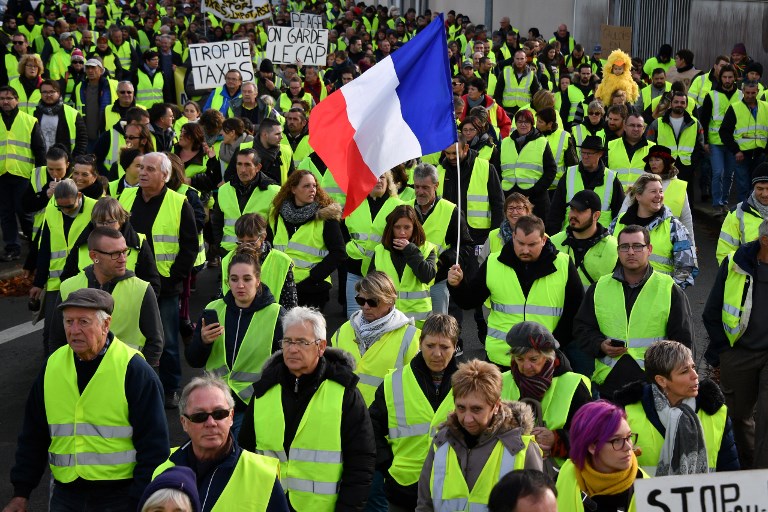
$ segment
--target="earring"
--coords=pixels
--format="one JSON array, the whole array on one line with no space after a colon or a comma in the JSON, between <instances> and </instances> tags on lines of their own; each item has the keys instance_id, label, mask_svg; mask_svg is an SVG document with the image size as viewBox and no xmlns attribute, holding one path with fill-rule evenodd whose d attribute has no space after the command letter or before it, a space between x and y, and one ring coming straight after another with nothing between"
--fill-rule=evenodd
<instances>
[{"instance_id":1,"label":"earring","mask_svg":"<svg viewBox=\"0 0 768 512\"><path fill-rule=\"evenodd\" d=\"M94 262L95 263L99 263L99 259L95 259Z\"/></svg>"}]
</instances>

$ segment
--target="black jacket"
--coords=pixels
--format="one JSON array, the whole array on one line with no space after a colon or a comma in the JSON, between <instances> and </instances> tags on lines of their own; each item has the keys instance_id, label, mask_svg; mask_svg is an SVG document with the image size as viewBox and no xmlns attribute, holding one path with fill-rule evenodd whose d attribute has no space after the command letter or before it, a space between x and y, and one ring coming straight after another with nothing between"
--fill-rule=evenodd
<instances>
[{"instance_id":1,"label":"black jacket","mask_svg":"<svg viewBox=\"0 0 768 512\"><path fill-rule=\"evenodd\" d=\"M543 172L540 179L531 187L527 189L520 188L516 183L510 190L505 191L506 196L515 191L521 193L530 199L534 206L533 213L539 217L545 220L549 207L550 201L548 193L549 187L555 179L557 171L557 163L554 158L553 153L548 144L544 148L542 155L542 160ZM518 155L526 144L545 136L534 127L526 136L520 136L516 130L511 133L510 138L514 141Z\"/></svg>"},{"instance_id":2,"label":"black jacket","mask_svg":"<svg viewBox=\"0 0 768 512\"><path fill-rule=\"evenodd\" d=\"M622 407L640 402L647 418L660 434L664 438L666 430L661 421L655 407L651 384L641 381L636 381L625 386L614 394L612 401ZM732 421L729 416L726 420L725 427L718 454L716 468L717 472L728 471L737 471L741 469L734 437ZM710 415L717 413L725 404L724 395L716 383L710 379L704 378L699 381L699 392L696 398L696 412L701 410ZM642 447L642 438L638 443Z\"/></svg>"},{"instance_id":3,"label":"black jacket","mask_svg":"<svg viewBox=\"0 0 768 512\"><path fill-rule=\"evenodd\" d=\"M393 462L393 455L391 447L387 439L388 433L388 410L385 398L384 384L380 384L376 391L374 400L369 408L376 445L377 456L376 461L376 469L385 474L384 490L388 501L403 508L411 510L416 509L417 499L418 483L405 487L401 486L392 478L387 473ZM451 389L451 377L457 369L456 358L452 358L445 370L439 388L434 385L431 373L420 351L414 357L409 364L422 392L429 402L433 411L437 411L443 400L449 393Z\"/></svg>"},{"instance_id":4,"label":"black jacket","mask_svg":"<svg viewBox=\"0 0 768 512\"><path fill-rule=\"evenodd\" d=\"M563 222L567 222L566 213L567 209L566 172L560 180L555 191L546 220L546 232L551 235L555 234L563 230ZM599 162L598 169L593 172L584 171L582 163L578 163L578 170L584 185L585 190L593 190L597 187L603 185L605 177L604 174L605 167L602 162ZM624 198L624 192L618 176L614 176L614 180L612 184L612 194L610 206L611 214L611 220L619 214Z\"/></svg>"},{"instance_id":5,"label":"black jacket","mask_svg":"<svg viewBox=\"0 0 768 512\"><path fill-rule=\"evenodd\" d=\"M75 123L75 134L71 134L65 115L65 110L63 106L59 109L58 116L58 123L56 131L56 138L55 142L63 145L71 154L71 159L77 156L86 154L88 141L87 133L85 123L82 115L77 112ZM43 116L43 112L39 106L35 109L34 116L38 121L38 126ZM71 146L71 138L76 140L74 150Z\"/></svg>"},{"instance_id":6,"label":"black jacket","mask_svg":"<svg viewBox=\"0 0 768 512\"><path fill-rule=\"evenodd\" d=\"M472 170L478 153L470 148L464 161L460 162L461 170L461 184L458 183L456 166L450 164L446 157L439 164L446 170L443 179L443 198L459 205L459 194L461 194L460 205L465 218L467 214L467 192L472 174ZM487 186L487 193L491 216L491 226L499 226L504 218L503 208L504 204L504 197L501 186L499 170L491 164ZM481 245L486 240L491 229L477 229L468 225L468 229L475 245Z\"/></svg>"},{"instance_id":7,"label":"black jacket","mask_svg":"<svg viewBox=\"0 0 768 512\"><path fill-rule=\"evenodd\" d=\"M144 489L149 482L154 469L168 458L169 442L167 420L163 405L163 392L159 379L143 358L137 354L128 362L125 379L125 393L128 404L129 421L133 428L132 440L136 451L137 463L132 480L123 480L96 482L79 478L68 484L55 483L71 490L86 492L96 489L128 489L131 502L127 509L135 509ZM18 440L15 464L10 473L10 479L14 489L14 496L28 497L37 486L48 467L48 450L51 440L44 399L44 367L33 384L25 408L23 424ZM87 362L78 360L72 352L78 377L78 387L81 394L97 370L103 356ZM110 332L109 341L113 338Z\"/></svg>"},{"instance_id":8,"label":"black jacket","mask_svg":"<svg viewBox=\"0 0 768 512\"><path fill-rule=\"evenodd\" d=\"M265 148L262 145L258 137L253 140L253 147L258 153L261 159L262 166L260 171L278 184L282 183L281 174L281 167L280 148L278 148L276 157ZM224 180L228 181L234 176L236 176L236 158L233 158L228 165L224 175ZM295 169L292 159L289 166L288 175L290 175Z\"/></svg>"},{"instance_id":9,"label":"black jacket","mask_svg":"<svg viewBox=\"0 0 768 512\"><path fill-rule=\"evenodd\" d=\"M364 510L373 477L376 455L372 426L366 405L357 387L358 377L353 373L354 363L350 355L339 349L327 348L314 371L310 374L295 377L284 364L282 352L276 353L264 366L261 380L254 385L254 396L246 412L240 433L239 440L244 449L255 449L257 435L254 431L253 410L256 399L261 397L274 386L280 385L285 428L284 437L284 449L288 452L302 418L310 401L323 381L332 380L344 386L345 390L342 403L341 438L343 469L335 512L358 511Z\"/></svg>"},{"instance_id":10,"label":"black jacket","mask_svg":"<svg viewBox=\"0 0 768 512\"><path fill-rule=\"evenodd\" d=\"M139 316L137 320L139 329L146 339L142 352L147 362L153 367L158 367L163 347L164 334L155 292L148 286L144 295L141 299L141 304ZM64 328L62 311L56 308L53 314L49 336L51 351L66 344L66 337ZM111 294L119 282L135 276L133 272L127 270L124 276L118 277L103 285L99 283L94 274L92 264L83 270L87 279L88 288L103 290ZM56 306L62 302L60 293L56 293ZM127 339L121 339L124 343L136 344L135 340ZM134 301L140 298L134 296Z\"/></svg>"},{"instance_id":11,"label":"black jacket","mask_svg":"<svg viewBox=\"0 0 768 512\"><path fill-rule=\"evenodd\" d=\"M554 262L558 251L551 241L547 240L538 259L534 262L526 263L519 259L514 250L514 245L510 243L504 245L499 255L499 262L512 268L515 272L519 281L523 294L527 296L534 282L557 271ZM573 261L569 260L568 274L566 283L564 305L561 317L553 333L562 346L567 346L571 339L573 317L581 305L584 295L583 286ZM474 277L467 278L466 272L463 280L456 287L448 285L451 297L462 309L472 309L482 304L491 295L486 282L488 260L482 264Z\"/></svg>"},{"instance_id":12,"label":"black jacket","mask_svg":"<svg viewBox=\"0 0 768 512\"><path fill-rule=\"evenodd\" d=\"M173 453L168 459L177 466L183 466L192 469L196 475L197 488L202 508L200 512L210 512L225 489L236 467L243 450L230 436L231 448L223 458L212 463L200 463L195 457L190 440ZM288 512L289 510L285 495L278 478L275 479L270 492L270 499L267 506L266 512ZM254 482L254 492L265 492L265 482ZM242 499L247 500L247 496Z\"/></svg>"},{"instance_id":13,"label":"black jacket","mask_svg":"<svg viewBox=\"0 0 768 512\"><path fill-rule=\"evenodd\" d=\"M268 306L275 303L275 298L267 286L262 283L261 291L247 308L240 308L236 303L231 291L226 294L223 299L226 305L226 315L223 320L226 327L224 335L225 359L230 368L244 342L249 341L244 339L254 315ZM205 344L201 338L202 318L197 322L192 340L185 350L186 360L192 368L204 368L212 352L213 344ZM283 338L282 319L286 311L281 307L273 332L271 346L271 354L279 351L279 340ZM236 412L244 411L247 405L238 395L233 393L236 401ZM263 325L267 329L271 330L272 326Z\"/></svg>"}]
</instances>

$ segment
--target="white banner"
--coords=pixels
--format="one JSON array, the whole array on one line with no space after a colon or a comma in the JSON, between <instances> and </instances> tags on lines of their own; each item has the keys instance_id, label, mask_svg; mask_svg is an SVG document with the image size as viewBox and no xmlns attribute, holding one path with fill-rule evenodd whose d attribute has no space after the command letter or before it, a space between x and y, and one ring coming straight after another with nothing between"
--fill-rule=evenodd
<instances>
[{"instance_id":1,"label":"white banner","mask_svg":"<svg viewBox=\"0 0 768 512\"><path fill-rule=\"evenodd\" d=\"M325 65L328 50L328 30L324 29L320 30L303 28L268 26L268 40L266 48L267 58L277 64L286 64L300 62L304 65L310 65L314 66Z\"/></svg>"},{"instance_id":2,"label":"white banner","mask_svg":"<svg viewBox=\"0 0 768 512\"><path fill-rule=\"evenodd\" d=\"M236 23L253 22L271 17L271 9L269 0L202 0L201 9L204 12L212 12L217 18Z\"/></svg>"},{"instance_id":3,"label":"white banner","mask_svg":"<svg viewBox=\"0 0 768 512\"><path fill-rule=\"evenodd\" d=\"M323 25L322 16L312 14L291 12L291 26L295 28L310 28L320 30L325 28Z\"/></svg>"},{"instance_id":4,"label":"white banner","mask_svg":"<svg viewBox=\"0 0 768 512\"><path fill-rule=\"evenodd\" d=\"M638 512L757 512L765 511L768 504L768 470L754 470L678 476L658 477L647 479L636 479L635 484L635 499Z\"/></svg>"},{"instance_id":5,"label":"white banner","mask_svg":"<svg viewBox=\"0 0 768 512\"><path fill-rule=\"evenodd\" d=\"M236 70L240 71L243 81L254 81L254 74L250 51L250 45L248 40L233 40L220 42L197 44L192 44L189 48L195 89L211 89L225 84L225 74L230 70Z\"/></svg>"}]
</instances>

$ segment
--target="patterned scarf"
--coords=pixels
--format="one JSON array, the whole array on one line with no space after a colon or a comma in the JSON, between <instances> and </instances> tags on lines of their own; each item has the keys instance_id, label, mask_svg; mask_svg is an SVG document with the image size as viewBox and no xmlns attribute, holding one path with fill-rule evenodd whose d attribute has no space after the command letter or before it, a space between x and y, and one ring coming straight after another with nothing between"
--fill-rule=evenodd
<instances>
[{"instance_id":1,"label":"patterned scarf","mask_svg":"<svg viewBox=\"0 0 768 512\"><path fill-rule=\"evenodd\" d=\"M694 397L688 398L673 407L657 385L652 385L654 405L662 424L666 430L665 437L655 475L660 476L694 474L705 473L709 472L706 448L703 436L703 429L700 421L694 410L696 406Z\"/></svg>"},{"instance_id":2,"label":"patterned scarf","mask_svg":"<svg viewBox=\"0 0 768 512\"><path fill-rule=\"evenodd\" d=\"M758 212L759 212L763 219L768 219L768 206L764 205L758 201L753 190L752 194L750 196L747 200L747 203Z\"/></svg>"},{"instance_id":3,"label":"patterned scarf","mask_svg":"<svg viewBox=\"0 0 768 512\"><path fill-rule=\"evenodd\" d=\"M320 207L319 203L315 202L309 204L301 207L297 207L292 200L285 200L281 206L280 213L285 222L290 224L299 225L303 224L315 216Z\"/></svg>"},{"instance_id":4,"label":"patterned scarf","mask_svg":"<svg viewBox=\"0 0 768 512\"><path fill-rule=\"evenodd\" d=\"M362 310L355 312L350 318L350 323L355 334L355 340L359 347L361 356L363 356L368 349L386 333L396 330L405 325L412 323L412 321L400 311L393 307L391 311L386 315L376 320L369 322L364 318Z\"/></svg>"},{"instance_id":5,"label":"patterned scarf","mask_svg":"<svg viewBox=\"0 0 768 512\"><path fill-rule=\"evenodd\" d=\"M541 401L544 395L551 385L555 366L554 361L548 359L540 373L532 377L528 377L522 374L519 370L517 364L512 364L511 368L514 380L520 390L520 398L530 398Z\"/></svg>"},{"instance_id":6,"label":"patterned scarf","mask_svg":"<svg viewBox=\"0 0 768 512\"><path fill-rule=\"evenodd\" d=\"M500 232L499 232L504 243L505 244L509 243L512 239L513 235L513 232L508 220L504 219L501 224L500 228Z\"/></svg>"}]
</instances>

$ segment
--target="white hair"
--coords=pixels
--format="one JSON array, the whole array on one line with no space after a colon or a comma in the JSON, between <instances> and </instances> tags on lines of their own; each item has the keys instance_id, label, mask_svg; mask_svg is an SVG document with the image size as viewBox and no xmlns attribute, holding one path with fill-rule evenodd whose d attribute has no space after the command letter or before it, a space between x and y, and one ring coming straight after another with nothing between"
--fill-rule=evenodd
<instances>
[{"instance_id":1,"label":"white hair","mask_svg":"<svg viewBox=\"0 0 768 512\"><path fill-rule=\"evenodd\" d=\"M314 308L299 306L293 308L286 313L282 320L283 333L290 327L297 324L309 324L313 331L314 336L318 339L326 340L327 327L325 318L320 311Z\"/></svg>"},{"instance_id":2,"label":"white hair","mask_svg":"<svg viewBox=\"0 0 768 512\"><path fill-rule=\"evenodd\" d=\"M160 170L164 173L165 177L165 182L168 183L170 179L172 171L172 165L170 160L166 154L159 152L152 152L144 155L144 160L146 163L146 159L152 157L156 157L160 159Z\"/></svg>"},{"instance_id":3,"label":"white hair","mask_svg":"<svg viewBox=\"0 0 768 512\"><path fill-rule=\"evenodd\" d=\"M225 397L229 408L233 410L235 403L229 385L219 377L211 373L206 373L202 376L193 378L183 389L179 401L179 412L181 417L185 414L189 398L192 392L198 389L209 388L219 389Z\"/></svg>"},{"instance_id":4,"label":"white hair","mask_svg":"<svg viewBox=\"0 0 768 512\"><path fill-rule=\"evenodd\" d=\"M149 497L142 507L141 512L146 512L155 508L163 507L167 504L173 504L175 509L179 509L185 512L192 512L192 507L191 500L187 494L180 490L172 488L164 488L156 491Z\"/></svg>"}]
</instances>

